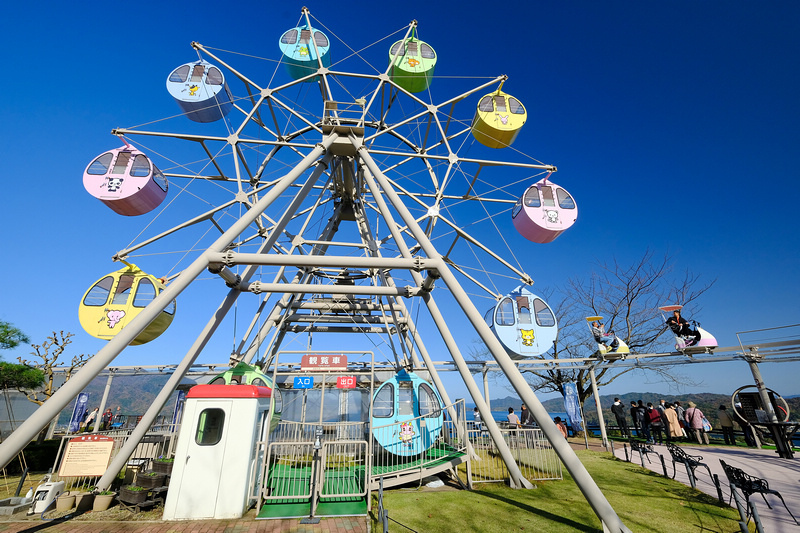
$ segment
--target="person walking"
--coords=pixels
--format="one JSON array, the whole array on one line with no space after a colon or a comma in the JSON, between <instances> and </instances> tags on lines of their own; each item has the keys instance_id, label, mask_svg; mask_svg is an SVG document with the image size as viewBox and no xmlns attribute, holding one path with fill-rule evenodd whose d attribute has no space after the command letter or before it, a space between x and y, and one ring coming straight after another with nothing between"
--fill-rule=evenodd
<instances>
[{"instance_id":1,"label":"person walking","mask_svg":"<svg viewBox=\"0 0 800 533\"><path fill-rule=\"evenodd\" d=\"M727 410L726 405L720 405L718 413L718 416L722 430L724 440L725 444L736 445L734 430L734 422L733 418Z\"/></svg>"},{"instance_id":2,"label":"person walking","mask_svg":"<svg viewBox=\"0 0 800 533\"><path fill-rule=\"evenodd\" d=\"M693 432L698 444L709 444L709 438L703 427L703 421L704 415L701 410L699 410L694 402L688 402L688 407L685 412L685 419L687 427Z\"/></svg>"},{"instance_id":3,"label":"person walking","mask_svg":"<svg viewBox=\"0 0 800 533\"><path fill-rule=\"evenodd\" d=\"M615 398L613 403L611 407L611 410L614 415L616 419L617 424L623 437L631 437L630 431L627 424L625 408L619 399L620 398Z\"/></svg>"}]
</instances>

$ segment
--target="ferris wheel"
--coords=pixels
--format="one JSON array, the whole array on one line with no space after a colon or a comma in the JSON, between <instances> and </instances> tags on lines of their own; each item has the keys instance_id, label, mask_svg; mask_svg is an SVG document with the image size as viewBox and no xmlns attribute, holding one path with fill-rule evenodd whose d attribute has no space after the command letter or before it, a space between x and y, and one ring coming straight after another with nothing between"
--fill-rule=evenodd
<instances>
[{"instance_id":1,"label":"ferris wheel","mask_svg":"<svg viewBox=\"0 0 800 533\"><path fill-rule=\"evenodd\" d=\"M89 162L82 179L87 192L110 208L110 216L146 217L148 232L113 255L127 266L91 284L81 302L81 320L89 334L111 340L43 409L56 412L130 344L145 343L165 332L180 309L179 295L209 271L227 286L226 295L142 421L144 429L242 295L254 295L260 302L231 356L233 362L257 362L266 369L289 336L323 333L384 335L397 369L426 366L445 404L450 404L406 301L423 302L476 404L492 419L435 296L437 287L445 286L533 414L605 523L619 521L510 359L545 352L548 347L526 343L524 336L555 335L555 322L547 317L547 304L525 289L510 286L532 283L507 236L513 233L535 243L549 243L577 221L577 205L567 190L549 180L557 167L531 158L514 144L529 115L521 97L512 95L512 81L505 76L459 80L454 92L435 73L443 68L432 41L420 40L417 22L371 46L381 50L379 67L366 62L370 48L351 49L304 8L297 25L279 36L277 61L191 43L198 60L181 64L167 75L166 92L177 103L176 115L140 126L112 130L123 145L105 150ZM147 273L149 257L188 249L167 272ZM526 485L498 431L489 428L518 485ZM464 285L492 299L485 323ZM19 440L39 422L30 419Z\"/></svg>"}]
</instances>

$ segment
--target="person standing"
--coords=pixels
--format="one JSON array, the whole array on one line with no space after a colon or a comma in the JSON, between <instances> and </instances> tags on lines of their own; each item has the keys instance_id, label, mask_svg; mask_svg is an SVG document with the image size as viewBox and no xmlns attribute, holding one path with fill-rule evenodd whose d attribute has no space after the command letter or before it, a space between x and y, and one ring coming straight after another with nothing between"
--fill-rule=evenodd
<instances>
[{"instance_id":1,"label":"person standing","mask_svg":"<svg viewBox=\"0 0 800 533\"><path fill-rule=\"evenodd\" d=\"M682 406L680 401L675 401L674 406L680 425L681 429L682 437L686 438L688 436L685 430L685 410Z\"/></svg>"},{"instance_id":2,"label":"person standing","mask_svg":"<svg viewBox=\"0 0 800 533\"><path fill-rule=\"evenodd\" d=\"M615 398L613 403L611 407L611 410L614 415L616 419L617 424L623 437L631 437L626 418L625 408L621 402L619 398Z\"/></svg>"},{"instance_id":3,"label":"person standing","mask_svg":"<svg viewBox=\"0 0 800 533\"><path fill-rule=\"evenodd\" d=\"M631 401L630 413L632 421L633 426L636 430L638 437L642 437L642 433L641 426L640 422L638 418L638 407L636 401Z\"/></svg>"},{"instance_id":4,"label":"person standing","mask_svg":"<svg viewBox=\"0 0 800 533\"><path fill-rule=\"evenodd\" d=\"M736 445L734 430L734 422L733 417L729 414L725 405L720 405L718 413L718 416L722 430L724 440L725 444Z\"/></svg>"},{"instance_id":5,"label":"person standing","mask_svg":"<svg viewBox=\"0 0 800 533\"><path fill-rule=\"evenodd\" d=\"M520 426L520 420L518 416L514 412L513 407L509 407L508 410L507 420L510 427L512 428L516 428Z\"/></svg>"},{"instance_id":6,"label":"person standing","mask_svg":"<svg viewBox=\"0 0 800 533\"><path fill-rule=\"evenodd\" d=\"M534 420L531 412L527 409L526 405L523 404L521 407L520 417L520 421L523 427L530 427L534 426Z\"/></svg>"},{"instance_id":7,"label":"person standing","mask_svg":"<svg viewBox=\"0 0 800 533\"><path fill-rule=\"evenodd\" d=\"M662 431L664 428L664 424L662 420L661 413L659 410L654 408L652 404L648 402L647 407L647 420L649 423L649 428L651 436L649 440L652 445L656 443L661 444L663 443L663 436Z\"/></svg>"},{"instance_id":8,"label":"person standing","mask_svg":"<svg viewBox=\"0 0 800 533\"><path fill-rule=\"evenodd\" d=\"M644 437L646 441L651 442L652 440L649 424L649 419L647 409L644 405L641 399L637 402L636 411L637 420L640 426L641 430L641 434L640 436Z\"/></svg>"},{"instance_id":9,"label":"person standing","mask_svg":"<svg viewBox=\"0 0 800 533\"><path fill-rule=\"evenodd\" d=\"M93 411L88 415L85 421L85 431L92 431L94 423L99 423L98 417L99 407L95 407Z\"/></svg>"},{"instance_id":10,"label":"person standing","mask_svg":"<svg viewBox=\"0 0 800 533\"><path fill-rule=\"evenodd\" d=\"M674 439L680 439L683 435L682 428L676 411L673 405L667 404L663 413L663 417L666 421L666 432L667 442L670 442Z\"/></svg>"},{"instance_id":11,"label":"person standing","mask_svg":"<svg viewBox=\"0 0 800 533\"><path fill-rule=\"evenodd\" d=\"M565 424L564 424L559 416L558 416L554 418L554 422L564 438L566 439L568 435L568 432Z\"/></svg>"},{"instance_id":12,"label":"person standing","mask_svg":"<svg viewBox=\"0 0 800 533\"><path fill-rule=\"evenodd\" d=\"M699 410L694 402L688 402L688 408L685 412L685 419L687 427L693 432L698 444L709 444L709 438L703 427L703 421L704 415L701 410Z\"/></svg>"}]
</instances>

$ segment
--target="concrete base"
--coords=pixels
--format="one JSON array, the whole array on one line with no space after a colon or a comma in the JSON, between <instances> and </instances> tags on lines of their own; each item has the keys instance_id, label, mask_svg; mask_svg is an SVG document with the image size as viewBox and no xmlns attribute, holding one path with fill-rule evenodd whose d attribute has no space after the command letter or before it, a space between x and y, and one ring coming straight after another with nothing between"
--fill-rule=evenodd
<instances>
[{"instance_id":1,"label":"concrete base","mask_svg":"<svg viewBox=\"0 0 800 533\"><path fill-rule=\"evenodd\" d=\"M10 515L29 509L32 501L31 499L22 497L14 497L0 500L0 515Z\"/></svg>"}]
</instances>

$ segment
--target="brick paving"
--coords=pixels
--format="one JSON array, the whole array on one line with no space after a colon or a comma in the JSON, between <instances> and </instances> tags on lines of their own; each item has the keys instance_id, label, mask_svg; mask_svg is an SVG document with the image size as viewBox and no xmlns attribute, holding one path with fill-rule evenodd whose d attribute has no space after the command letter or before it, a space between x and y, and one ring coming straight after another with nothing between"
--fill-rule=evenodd
<instances>
[{"instance_id":1,"label":"brick paving","mask_svg":"<svg viewBox=\"0 0 800 533\"><path fill-rule=\"evenodd\" d=\"M32 533L41 531L47 533L275 533L279 532L298 533L369 533L368 517L337 517L335 518L322 518L319 524L301 524L299 519L269 520L255 520L247 518L236 520L216 520L171 522L161 521L119 521L61 520L10 520L0 521L0 533Z\"/></svg>"}]
</instances>

